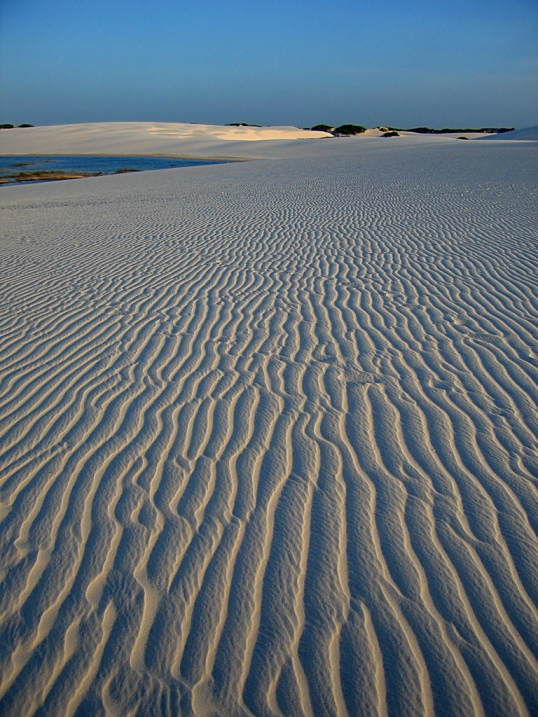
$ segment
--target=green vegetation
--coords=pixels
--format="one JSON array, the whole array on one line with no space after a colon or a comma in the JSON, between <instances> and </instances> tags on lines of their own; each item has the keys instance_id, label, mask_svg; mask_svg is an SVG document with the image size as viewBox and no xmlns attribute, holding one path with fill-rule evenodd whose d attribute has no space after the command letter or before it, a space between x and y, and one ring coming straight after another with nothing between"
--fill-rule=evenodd
<instances>
[{"instance_id":1,"label":"green vegetation","mask_svg":"<svg viewBox=\"0 0 538 717\"><path fill-rule=\"evenodd\" d=\"M427 127L418 127L407 129L389 127L388 129L392 131L403 131L412 132L420 134L436 134L459 133L472 133L495 134L511 131L515 128L491 128L487 127L478 129L468 128L463 129L461 128L452 128L434 129Z\"/></svg>"},{"instance_id":2,"label":"green vegetation","mask_svg":"<svg viewBox=\"0 0 538 717\"><path fill-rule=\"evenodd\" d=\"M261 127L260 125L244 123L245 122L240 122L242 123L229 123L224 126L244 127Z\"/></svg>"},{"instance_id":3,"label":"green vegetation","mask_svg":"<svg viewBox=\"0 0 538 717\"><path fill-rule=\"evenodd\" d=\"M49 171L41 170L39 171L24 171L13 174L7 174L0 177L0 184L7 184L13 181L18 182L45 181L53 181L75 179L90 177L101 176L101 172L94 172L76 171L74 172L58 170L51 170Z\"/></svg>"},{"instance_id":4,"label":"green vegetation","mask_svg":"<svg viewBox=\"0 0 538 717\"><path fill-rule=\"evenodd\" d=\"M0 129L12 129L16 127L12 124L6 123L5 123L4 124L0 124ZM25 128L34 127L34 125L28 124L24 123L26 124L21 124L17 126L19 128Z\"/></svg>"},{"instance_id":5,"label":"green vegetation","mask_svg":"<svg viewBox=\"0 0 538 717\"><path fill-rule=\"evenodd\" d=\"M436 129L423 126L406 129L387 126L379 126L376 128L383 132L383 137L390 137L399 136L398 132L411 132L421 134L475 133L490 134L497 134L511 131L515 128L508 128L504 127L498 128L486 127L477 129L469 128L450 128ZM364 133L366 129L363 125L345 124L335 128L326 124L318 124L309 128L304 128L313 131L322 131L327 132L335 136L352 136Z\"/></svg>"},{"instance_id":6,"label":"green vegetation","mask_svg":"<svg viewBox=\"0 0 538 717\"><path fill-rule=\"evenodd\" d=\"M349 124L345 124L335 128L326 124L318 124L309 128L304 128L313 131L322 131L327 132L336 137L343 136L353 136L364 133L366 131L366 127L359 125Z\"/></svg>"},{"instance_id":7,"label":"green vegetation","mask_svg":"<svg viewBox=\"0 0 538 717\"><path fill-rule=\"evenodd\" d=\"M337 136L353 136L364 133L366 131L366 127L358 125L350 124L345 124L335 128L334 133Z\"/></svg>"}]
</instances>

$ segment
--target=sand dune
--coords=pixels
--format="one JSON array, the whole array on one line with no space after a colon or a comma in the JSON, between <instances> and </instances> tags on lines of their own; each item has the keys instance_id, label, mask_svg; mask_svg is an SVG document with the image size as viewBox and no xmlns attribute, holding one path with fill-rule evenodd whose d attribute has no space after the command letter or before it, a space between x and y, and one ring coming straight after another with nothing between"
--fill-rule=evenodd
<instances>
[{"instance_id":1,"label":"sand dune","mask_svg":"<svg viewBox=\"0 0 538 717\"><path fill-rule=\"evenodd\" d=\"M61 154L159 155L174 156L234 156L234 144L240 146L239 157L244 153L245 144L281 141L332 138L329 133L308 131L294 127L237 127L179 123L121 122L111 122L39 127L7 130L0 133L0 155Z\"/></svg>"},{"instance_id":2,"label":"sand dune","mask_svg":"<svg viewBox=\"0 0 538 717\"><path fill-rule=\"evenodd\" d=\"M3 189L0 378L1 503L0 680L2 715L392 715L530 715L538 713L537 379L538 375L537 215L533 200L537 145L368 139L285 143L261 151L281 158Z\"/></svg>"},{"instance_id":3,"label":"sand dune","mask_svg":"<svg viewBox=\"0 0 538 717\"><path fill-rule=\"evenodd\" d=\"M538 126L524 128L488 136L483 139L497 140L538 141Z\"/></svg>"}]
</instances>

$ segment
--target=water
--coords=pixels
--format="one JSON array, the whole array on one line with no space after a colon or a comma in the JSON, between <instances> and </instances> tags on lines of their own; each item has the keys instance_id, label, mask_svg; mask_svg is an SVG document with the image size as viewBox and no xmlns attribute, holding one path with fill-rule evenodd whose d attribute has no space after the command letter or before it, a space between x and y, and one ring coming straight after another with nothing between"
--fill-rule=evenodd
<instances>
[{"instance_id":1,"label":"water","mask_svg":"<svg viewBox=\"0 0 538 717\"><path fill-rule=\"evenodd\" d=\"M79 156L3 156L0 159L0 180L5 180L8 175L16 175L22 172L60 171L65 172L80 172L99 173L103 175L115 174L119 170L136 170L140 171L186 167L222 163L222 160L188 160L169 157ZM23 181L18 181L14 177L1 182L0 186L5 186L11 184L32 184L44 181L52 181L46 179Z\"/></svg>"}]
</instances>

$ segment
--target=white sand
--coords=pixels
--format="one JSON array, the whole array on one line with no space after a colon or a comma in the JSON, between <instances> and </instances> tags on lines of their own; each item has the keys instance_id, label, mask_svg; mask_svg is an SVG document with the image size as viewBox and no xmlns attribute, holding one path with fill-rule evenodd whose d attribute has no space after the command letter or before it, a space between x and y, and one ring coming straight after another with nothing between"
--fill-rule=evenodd
<instances>
[{"instance_id":1,"label":"white sand","mask_svg":"<svg viewBox=\"0 0 538 717\"><path fill-rule=\"evenodd\" d=\"M273 161L244 162L2 189L2 282L0 286L0 557L1 715L399 715L529 715L538 713L537 379L538 375L537 215L534 202L537 143L467 142L415 137L393 140L372 138L229 143L231 156L247 144ZM108 153L118 143L104 132L86 146ZM47 147L67 147L69 130L50 130ZM158 153L177 142L158 135ZM127 128L121 148L134 147Z\"/></svg>"},{"instance_id":2,"label":"white sand","mask_svg":"<svg viewBox=\"0 0 538 717\"><path fill-rule=\"evenodd\" d=\"M330 134L323 132L313 132L293 127L237 127L174 123L117 122L113 123L94 123L5 130L0 132L0 155L64 154L151 155L180 156L235 156L232 149L236 143L240 147L239 156L244 155L245 143L305 139L333 138ZM250 148L250 156L256 151Z\"/></svg>"},{"instance_id":3,"label":"white sand","mask_svg":"<svg viewBox=\"0 0 538 717\"><path fill-rule=\"evenodd\" d=\"M511 131L493 135L489 135L482 139L511 141L512 140L519 141L538 141L538 126L534 126L526 128L513 130Z\"/></svg>"}]
</instances>

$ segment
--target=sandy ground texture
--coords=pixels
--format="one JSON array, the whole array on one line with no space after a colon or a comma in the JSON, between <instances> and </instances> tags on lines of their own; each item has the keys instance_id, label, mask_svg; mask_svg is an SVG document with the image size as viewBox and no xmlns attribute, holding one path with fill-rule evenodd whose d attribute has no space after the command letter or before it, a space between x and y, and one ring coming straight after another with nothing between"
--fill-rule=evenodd
<instances>
[{"instance_id":1,"label":"sandy ground texture","mask_svg":"<svg viewBox=\"0 0 538 717\"><path fill-rule=\"evenodd\" d=\"M179 123L118 122L114 123L94 123L6 130L0 132L0 155L58 154L151 155L190 157L256 157L249 143L254 142L274 144L278 141L321 138L333 139L332 135L324 132L313 132L293 127L236 127Z\"/></svg>"},{"instance_id":2,"label":"sandy ground texture","mask_svg":"<svg viewBox=\"0 0 538 717\"><path fill-rule=\"evenodd\" d=\"M238 143L229 139L228 154L266 156L271 159L1 189L0 388L0 691L1 715L356 716L538 715L537 379L538 375L537 143L369 137L358 139L274 140Z\"/></svg>"}]
</instances>

